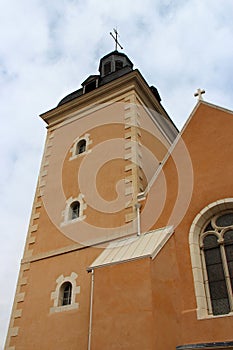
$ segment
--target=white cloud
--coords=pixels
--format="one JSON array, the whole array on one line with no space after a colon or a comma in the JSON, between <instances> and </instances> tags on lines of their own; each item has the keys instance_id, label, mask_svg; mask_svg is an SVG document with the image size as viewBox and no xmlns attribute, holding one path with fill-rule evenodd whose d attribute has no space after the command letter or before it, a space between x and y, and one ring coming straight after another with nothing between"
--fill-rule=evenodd
<instances>
[{"instance_id":1,"label":"white cloud","mask_svg":"<svg viewBox=\"0 0 233 350\"><path fill-rule=\"evenodd\" d=\"M79 88L82 81L89 75L97 72L99 58L114 49L114 44L109 34L113 27L118 26L121 43L129 57L151 85L156 85L161 95L163 104L179 127L184 123L195 104L193 93L197 87L206 88L206 99L232 109L233 49L232 45L233 23L231 17L233 10L233 4L231 0L224 1L224 5L218 1L206 0L172 1L134 0L133 5L131 0L105 1L89 0L85 2L72 0L61 1L51 0L46 2L39 0L6 1L2 0L0 4L0 146L1 163L0 184L1 266L0 281L1 287L0 346L4 343L20 259L26 234L45 134L45 126L37 115L54 107L64 95Z\"/></svg>"}]
</instances>

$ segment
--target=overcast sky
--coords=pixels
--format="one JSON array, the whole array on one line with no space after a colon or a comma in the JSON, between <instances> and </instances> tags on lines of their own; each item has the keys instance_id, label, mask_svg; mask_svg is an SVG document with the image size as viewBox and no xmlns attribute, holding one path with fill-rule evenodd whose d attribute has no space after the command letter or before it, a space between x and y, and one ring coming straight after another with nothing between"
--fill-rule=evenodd
<instances>
[{"instance_id":1,"label":"overcast sky","mask_svg":"<svg viewBox=\"0 0 233 350\"><path fill-rule=\"evenodd\" d=\"M0 0L0 116L1 120L0 139L1 170L0 175L0 232L1 236L0 275L0 348L3 348L11 310L20 261L22 255L40 163L46 130L45 125L39 117L41 113L56 106L61 98L80 87L81 83L91 74L97 74L99 59L114 49L113 40L109 34L113 27L117 27L120 34L120 42L126 53L145 78L149 84L157 87L161 96L163 105L177 126L181 128L196 103L193 94L198 87L206 89L204 97L207 101L233 110L233 20L233 0L227 0L107 0L47 0Z\"/></svg>"}]
</instances>

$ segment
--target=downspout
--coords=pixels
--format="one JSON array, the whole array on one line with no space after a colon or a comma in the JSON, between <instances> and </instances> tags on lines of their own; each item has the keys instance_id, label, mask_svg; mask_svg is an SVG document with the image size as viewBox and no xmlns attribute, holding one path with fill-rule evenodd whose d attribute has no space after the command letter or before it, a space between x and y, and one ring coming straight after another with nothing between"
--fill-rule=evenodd
<instances>
[{"instance_id":1,"label":"downspout","mask_svg":"<svg viewBox=\"0 0 233 350\"><path fill-rule=\"evenodd\" d=\"M88 341L88 350L91 350L91 344L92 328L92 322L93 306L94 289L94 269L93 269L89 272L91 272L91 283L90 300L90 307L89 324Z\"/></svg>"},{"instance_id":2,"label":"downspout","mask_svg":"<svg viewBox=\"0 0 233 350\"><path fill-rule=\"evenodd\" d=\"M140 211L141 205L140 203L136 203L135 206L135 207L137 211L137 236L140 236L141 234L141 230L140 215Z\"/></svg>"}]
</instances>

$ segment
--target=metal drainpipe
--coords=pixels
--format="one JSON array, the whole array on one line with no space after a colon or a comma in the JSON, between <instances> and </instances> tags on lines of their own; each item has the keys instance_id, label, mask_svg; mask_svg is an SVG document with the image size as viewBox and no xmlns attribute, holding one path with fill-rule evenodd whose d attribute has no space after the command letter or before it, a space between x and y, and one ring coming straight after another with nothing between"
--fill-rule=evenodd
<instances>
[{"instance_id":1,"label":"metal drainpipe","mask_svg":"<svg viewBox=\"0 0 233 350\"><path fill-rule=\"evenodd\" d=\"M94 269L92 269L91 272L91 284L90 301L90 309L89 324L88 341L88 350L91 350L91 343L92 327L92 321L93 305L94 288Z\"/></svg>"},{"instance_id":2,"label":"metal drainpipe","mask_svg":"<svg viewBox=\"0 0 233 350\"><path fill-rule=\"evenodd\" d=\"M137 210L137 236L140 236L141 235L141 231L140 216L140 211L141 205L140 203L136 203L135 206L135 207Z\"/></svg>"}]
</instances>

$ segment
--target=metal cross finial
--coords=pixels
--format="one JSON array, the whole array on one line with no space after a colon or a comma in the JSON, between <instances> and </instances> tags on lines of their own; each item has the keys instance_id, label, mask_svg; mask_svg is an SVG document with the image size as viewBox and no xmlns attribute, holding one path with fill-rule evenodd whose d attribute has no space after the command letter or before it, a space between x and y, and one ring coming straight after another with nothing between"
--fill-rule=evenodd
<instances>
[{"instance_id":1,"label":"metal cross finial","mask_svg":"<svg viewBox=\"0 0 233 350\"><path fill-rule=\"evenodd\" d=\"M198 97L199 100L203 100L202 94L206 93L205 92L205 90L201 90L200 88L196 90L198 91L195 93L194 94L195 97Z\"/></svg>"},{"instance_id":2,"label":"metal cross finial","mask_svg":"<svg viewBox=\"0 0 233 350\"><path fill-rule=\"evenodd\" d=\"M115 34L115 37L112 33L111 31L110 34L113 38L115 42L115 49L117 52L117 46L119 46L122 50L123 48L118 41L118 35L119 35L117 31L118 30L114 28L113 30Z\"/></svg>"}]
</instances>

